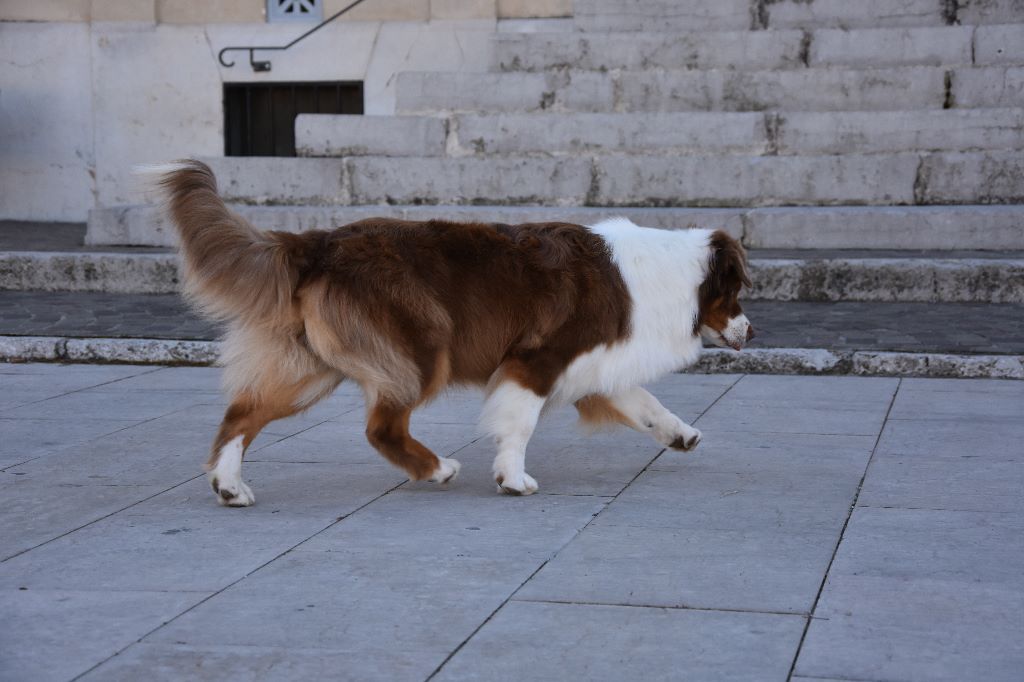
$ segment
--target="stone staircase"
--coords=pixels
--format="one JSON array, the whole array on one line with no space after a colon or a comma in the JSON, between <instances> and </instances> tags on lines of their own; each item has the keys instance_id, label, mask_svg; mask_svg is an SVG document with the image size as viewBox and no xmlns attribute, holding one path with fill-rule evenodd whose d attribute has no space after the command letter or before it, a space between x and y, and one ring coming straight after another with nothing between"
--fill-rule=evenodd
<instances>
[{"instance_id":1,"label":"stone staircase","mask_svg":"<svg viewBox=\"0 0 1024 682\"><path fill-rule=\"evenodd\" d=\"M539 21L527 31L494 34L491 72L398 74L395 116L300 116L295 125L299 158L210 158L225 197L259 227L296 231L330 227L373 215L515 222L558 219L589 224L616 214L659 228L725 228L751 248L756 300L1024 303L1024 2L1004 0L576 0L574 20ZM170 255L83 252L73 254L7 253L0 287L165 293L177 285ZM86 242L96 250L111 245L171 246L174 236L151 206L100 207L91 213Z\"/></svg>"}]
</instances>

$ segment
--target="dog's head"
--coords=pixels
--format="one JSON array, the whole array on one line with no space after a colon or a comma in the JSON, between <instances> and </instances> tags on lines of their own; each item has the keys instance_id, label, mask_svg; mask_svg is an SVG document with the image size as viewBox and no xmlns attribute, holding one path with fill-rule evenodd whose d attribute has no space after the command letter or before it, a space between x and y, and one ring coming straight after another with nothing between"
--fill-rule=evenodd
<instances>
[{"instance_id":1,"label":"dog's head","mask_svg":"<svg viewBox=\"0 0 1024 682\"><path fill-rule=\"evenodd\" d=\"M699 288L699 310L693 331L713 344L740 350L754 335L754 330L743 311L738 299L743 286L751 287L745 250L737 241L721 230L713 232L709 240L709 260L705 278Z\"/></svg>"}]
</instances>

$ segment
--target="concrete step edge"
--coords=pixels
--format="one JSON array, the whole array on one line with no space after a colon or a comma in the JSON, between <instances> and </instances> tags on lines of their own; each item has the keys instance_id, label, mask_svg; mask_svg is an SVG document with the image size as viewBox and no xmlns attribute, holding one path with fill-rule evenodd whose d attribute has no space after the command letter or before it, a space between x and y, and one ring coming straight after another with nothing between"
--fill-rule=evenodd
<instances>
[{"instance_id":1,"label":"concrete step edge","mask_svg":"<svg viewBox=\"0 0 1024 682\"><path fill-rule=\"evenodd\" d=\"M555 70L528 72L402 72L396 77L396 112L403 114L488 111L727 111L776 110L811 111L972 108L990 106L1021 106L1020 81L1023 67L1010 64L993 65L864 67L824 66L779 70L694 69L690 70Z\"/></svg>"},{"instance_id":2,"label":"concrete step edge","mask_svg":"<svg viewBox=\"0 0 1024 682\"><path fill-rule=\"evenodd\" d=\"M848 205L885 206L1024 203L1024 152L1015 149L978 152L910 152L832 155L612 155L544 157L418 157L402 158L374 156L327 158L215 157L206 158L219 177L222 195L231 202L270 205L446 205L677 207L839 206Z\"/></svg>"},{"instance_id":3,"label":"concrete step edge","mask_svg":"<svg viewBox=\"0 0 1024 682\"><path fill-rule=\"evenodd\" d=\"M940 302L1024 303L1024 259L920 258L847 258L761 259L754 257L749 264L755 287L747 294L750 300L794 301ZM176 293L181 285L176 254L105 252L0 252L0 291L68 291L147 294Z\"/></svg>"},{"instance_id":4,"label":"concrete step edge","mask_svg":"<svg viewBox=\"0 0 1024 682\"><path fill-rule=\"evenodd\" d=\"M528 72L570 67L588 70L604 70L618 68L733 68L741 70L794 69L820 66L867 65L889 66L908 65L984 65L1024 61L1024 53L1017 44L1024 28L1021 23L983 25L969 24L936 26L835 28L821 27L751 30L667 31L580 33L550 32L498 33L495 40L494 70L506 72Z\"/></svg>"},{"instance_id":5,"label":"concrete step edge","mask_svg":"<svg viewBox=\"0 0 1024 682\"><path fill-rule=\"evenodd\" d=\"M720 349L706 349L697 364L686 371L690 373L752 373L824 375L889 376L941 378L975 378L1024 379L1024 355L981 355L868 351L835 351L824 349L782 348L757 348L736 352ZM216 364L220 348L219 342L187 340L10 336L0 336L0 362L70 362L208 366Z\"/></svg>"},{"instance_id":6,"label":"concrete step edge","mask_svg":"<svg viewBox=\"0 0 1024 682\"><path fill-rule=\"evenodd\" d=\"M564 112L377 116L314 114L299 115L295 127L298 156L303 158L384 157L538 157L603 155L663 156L676 154L814 156L820 155L990 151L1024 148L1024 110L1012 106L975 109L943 109L920 111L771 112L598 112L569 114Z\"/></svg>"},{"instance_id":7,"label":"concrete step edge","mask_svg":"<svg viewBox=\"0 0 1024 682\"><path fill-rule=\"evenodd\" d=\"M232 208L259 228L296 232L312 229L329 229L369 217L387 217L412 220L438 219L511 223L561 221L589 225L614 216L624 216L643 226L667 229L701 227L724 229L754 249L894 249L969 250L1024 250L1024 205L970 205L883 207L859 206L747 208L648 208L492 206L439 205L429 206L387 205L347 206L258 206L234 204ZM91 245L175 246L176 240L162 212L150 205L128 205L91 210L86 241Z\"/></svg>"}]
</instances>

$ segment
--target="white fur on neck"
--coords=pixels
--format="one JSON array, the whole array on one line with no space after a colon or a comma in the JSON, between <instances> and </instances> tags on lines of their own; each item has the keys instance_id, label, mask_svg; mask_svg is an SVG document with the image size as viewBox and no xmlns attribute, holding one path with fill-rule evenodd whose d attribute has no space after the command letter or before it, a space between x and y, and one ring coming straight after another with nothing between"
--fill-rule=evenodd
<instances>
[{"instance_id":1,"label":"white fur on neck","mask_svg":"<svg viewBox=\"0 0 1024 682\"><path fill-rule=\"evenodd\" d=\"M708 269L710 230L684 230L672 231L639 227L624 218L614 218L588 228L607 242L632 299L630 337L623 342L598 347L575 359L555 384L551 397L552 402L567 403L591 393L615 394L650 381L691 364L699 357L702 346L699 335L694 333L694 323L699 310L698 289Z\"/></svg>"}]
</instances>

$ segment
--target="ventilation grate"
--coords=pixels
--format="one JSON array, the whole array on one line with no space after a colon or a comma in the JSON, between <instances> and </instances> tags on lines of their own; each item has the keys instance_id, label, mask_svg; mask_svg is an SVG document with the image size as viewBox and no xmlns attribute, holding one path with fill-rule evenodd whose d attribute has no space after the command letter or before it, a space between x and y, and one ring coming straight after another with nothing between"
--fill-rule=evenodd
<instances>
[{"instance_id":1,"label":"ventilation grate","mask_svg":"<svg viewBox=\"0 0 1024 682\"><path fill-rule=\"evenodd\" d=\"M267 0L267 22L318 22L322 20L323 14L323 0Z\"/></svg>"}]
</instances>

